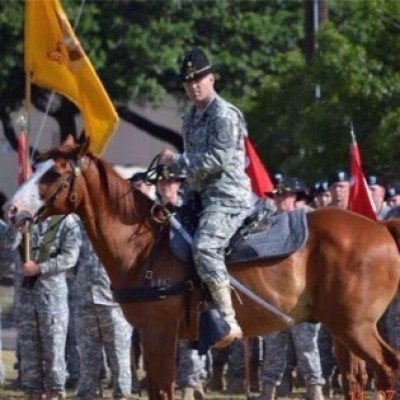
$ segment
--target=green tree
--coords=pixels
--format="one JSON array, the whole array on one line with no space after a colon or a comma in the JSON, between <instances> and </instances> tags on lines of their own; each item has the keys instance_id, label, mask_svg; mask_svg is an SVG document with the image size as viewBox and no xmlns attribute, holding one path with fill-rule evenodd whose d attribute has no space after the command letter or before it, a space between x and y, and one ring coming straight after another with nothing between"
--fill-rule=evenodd
<instances>
[{"instance_id":1,"label":"green tree","mask_svg":"<svg viewBox=\"0 0 400 400\"><path fill-rule=\"evenodd\" d=\"M324 177L335 168L349 166L350 122L353 122L360 147L365 169L380 172L391 178L397 174L400 158L397 143L399 132L399 68L400 58L398 38L400 26L400 3L395 0L367 0L346 2L330 1L330 20L320 31L318 37L318 49L311 63L305 63L299 49L276 56L283 66L277 74L266 76L258 97L246 105L250 129L268 165L274 170L280 170L312 180ZM315 87L318 83L321 89L321 98L315 98Z\"/></svg>"},{"instance_id":2,"label":"green tree","mask_svg":"<svg viewBox=\"0 0 400 400\"><path fill-rule=\"evenodd\" d=\"M243 99L255 97L258 89L266 73L275 71L277 66L271 61L275 55L297 46L301 37L302 25L302 1L265 0L248 2L223 0L211 1L169 0L161 2L157 0L124 0L104 2L87 0L80 15L80 0L64 0L62 3L73 24L77 16L81 16L76 32L112 99L118 106L118 110L123 117L132 123L147 127L154 134L168 138L168 132L160 126L151 125L140 116L131 112L127 106L127 101L144 101L152 103L156 107L163 103L167 93L171 94L179 101L184 101L180 85L175 78L179 63L185 50L194 46L204 47L218 67L218 89L231 100L241 103ZM3 98L5 104L0 104L1 109L9 111L21 104L23 97L23 1L2 1L0 5L0 16L5 22L1 33L8 39L6 52L9 62L2 71L3 82L8 82L11 76L18 85L10 89ZM58 119L64 132L73 132L72 124L77 110L64 99L51 109L51 115ZM35 89L33 98L35 106L43 110L47 100L47 92ZM171 141L177 138L169 132ZM8 137L14 136L10 128ZM9 35L7 29L14 33Z\"/></svg>"}]
</instances>

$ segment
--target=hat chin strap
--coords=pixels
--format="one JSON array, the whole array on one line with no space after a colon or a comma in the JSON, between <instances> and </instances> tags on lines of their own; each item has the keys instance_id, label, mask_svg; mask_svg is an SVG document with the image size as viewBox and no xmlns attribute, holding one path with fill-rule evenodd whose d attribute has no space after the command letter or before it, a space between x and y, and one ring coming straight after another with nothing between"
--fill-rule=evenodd
<instances>
[{"instance_id":1,"label":"hat chin strap","mask_svg":"<svg viewBox=\"0 0 400 400\"><path fill-rule=\"evenodd\" d=\"M205 71L210 70L211 72L212 67L213 66L209 65L203 68L198 70L194 70L189 72L186 74L185 75L185 80L192 79L193 79L195 75L200 74Z\"/></svg>"}]
</instances>

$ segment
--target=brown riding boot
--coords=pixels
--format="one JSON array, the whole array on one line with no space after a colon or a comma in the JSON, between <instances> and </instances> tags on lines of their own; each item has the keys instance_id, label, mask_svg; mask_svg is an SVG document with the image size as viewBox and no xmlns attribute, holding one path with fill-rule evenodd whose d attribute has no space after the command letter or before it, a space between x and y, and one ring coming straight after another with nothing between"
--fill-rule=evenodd
<instances>
[{"instance_id":1,"label":"brown riding boot","mask_svg":"<svg viewBox=\"0 0 400 400\"><path fill-rule=\"evenodd\" d=\"M324 398L322 386L321 384L309 384L307 385L306 396L306 400L324 400Z\"/></svg>"},{"instance_id":2,"label":"brown riding boot","mask_svg":"<svg viewBox=\"0 0 400 400\"><path fill-rule=\"evenodd\" d=\"M221 349L226 347L230 345L235 339L240 339L243 337L243 333L235 317L235 311L232 305L231 292L229 281L225 281L220 284L216 285L208 284L208 288L210 292L211 296L213 300L219 308L225 321L227 322L230 327L230 330L228 334L216 343L212 346L217 349Z\"/></svg>"}]
</instances>

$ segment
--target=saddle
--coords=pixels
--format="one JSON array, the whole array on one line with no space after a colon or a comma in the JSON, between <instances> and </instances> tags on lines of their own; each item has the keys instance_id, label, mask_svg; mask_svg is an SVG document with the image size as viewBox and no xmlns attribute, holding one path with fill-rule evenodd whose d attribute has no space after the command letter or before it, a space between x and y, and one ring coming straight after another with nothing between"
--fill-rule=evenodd
<instances>
[{"instance_id":1,"label":"saddle","mask_svg":"<svg viewBox=\"0 0 400 400\"><path fill-rule=\"evenodd\" d=\"M257 204L250 216L246 218L242 226L235 234L232 238L229 245L226 250L226 260L227 264L248 262L253 261L286 256L298 250L306 241L308 237L308 228L306 214L306 210L302 207L291 212L273 215L273 211L268 203L262 198ZM170 246L172 251L177 258L185 262L192 262L192 256L190 244L186 241L178 230L171 226L170 233ZM189 215L191 216L191 224L189 225L183 216L188 210L183 209L175 215L181 224L189 234L193 234L195 227L193 220L193 216L198 214L192 211Z\"/></svg>"}]
</instances>

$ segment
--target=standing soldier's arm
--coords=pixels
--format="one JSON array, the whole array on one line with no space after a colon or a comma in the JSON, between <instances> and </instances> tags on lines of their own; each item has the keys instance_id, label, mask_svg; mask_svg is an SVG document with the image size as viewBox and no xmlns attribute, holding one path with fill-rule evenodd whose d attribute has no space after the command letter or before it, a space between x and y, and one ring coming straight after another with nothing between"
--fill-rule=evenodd
<instances>
[{"instance_id":1,"label":"standing soldier's arm","mask_svg":"<svg viewBox=\"0 0 400 400\"><path fill-rule=\"evenodd\" d=\"M15 263L17 262L18 258L18 247L21 241L21 235L15 230L9 227L0 219L0 280L4 276L8 274L11 269L16 267Z\"/></svg>"},{"instance_id":2,"label":"standing soldier's arm","mask_svg":"<svg viewBox=\"0 0 400 400\"><path fill-rule=\"evenodd\" d=\"M80 228L77 222L70 216L66 218L65 223L60 229L61 229L60 235L58 241L58 247L56 250L55 254L51 254L48 260L38 264L40 274L55 274L59 272L65 271L75 266L78 260L82 240Z\"/></svg>"}]
</instances>

